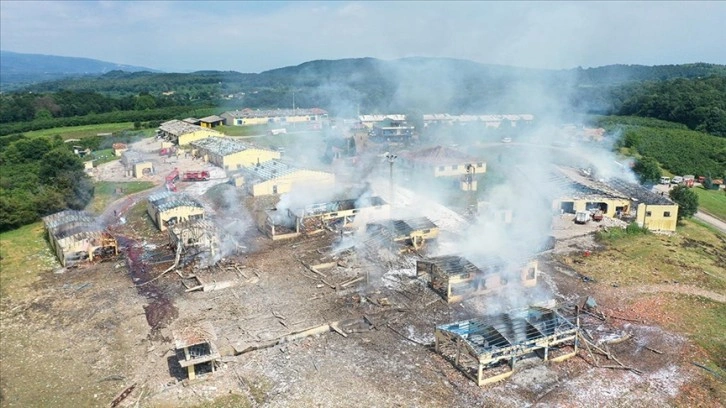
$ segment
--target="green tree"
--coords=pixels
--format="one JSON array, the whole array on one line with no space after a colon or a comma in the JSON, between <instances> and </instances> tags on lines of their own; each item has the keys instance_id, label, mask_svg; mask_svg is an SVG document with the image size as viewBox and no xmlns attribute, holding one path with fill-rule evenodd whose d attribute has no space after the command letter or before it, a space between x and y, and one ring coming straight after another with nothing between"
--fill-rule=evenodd
<instances>
[{"instance_id":1,"label":"green tree","mask_svg":"<svg viewBox=\"0 0 726 408\"><path fill-rule=\"evenodd\" d=\"M644 156L635 163L633 170L638 176L641 183L657 183L662 175L658 162L654 159L650 157Z\"/></svg>"},{"instance_id":2,"label":"green tree","mask_svg":"<svg viewBox=\"0 0 726 408\"><path fill-rule=\"evenodd\" d=\"M681 185L674 188L670 191L669 195L672 200L679 205L678 214L678 220L692 217L698 210L698 196L689 188Z\"/></svg>"}]
</instances>

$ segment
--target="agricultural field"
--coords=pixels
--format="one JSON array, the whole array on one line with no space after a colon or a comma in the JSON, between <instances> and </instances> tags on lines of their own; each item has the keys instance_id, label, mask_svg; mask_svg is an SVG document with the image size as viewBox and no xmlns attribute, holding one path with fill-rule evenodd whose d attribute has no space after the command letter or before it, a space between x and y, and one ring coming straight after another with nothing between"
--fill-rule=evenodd
<instances>
[{"instance_id":1,"label":"agricultural field","mask_svg":"<svg viewBox=\"0 0 726 408\"><path fill-rule=\"evenodd\" d=\"M47 129L25 132L24 134L28 137L51 137L59 134L64 140L71 139L81 139L93 136L97 136L100 133L114 133L126 130L134 130L134 124L131 122L123 122L121 123L111 123L88 125L65 127L59 127Z\"/></svg>"},{"instance_id":2,"label":"agricultural field","mask_svg":"<svg viewBox=\"0 0 726 408\"><path fill-rule=\"evenodd\" d=\"M726 190L707 190L701 187L696 187L691 190L697 194L699 202L699 209L712 215L722 220L726 220Z\"/></svg>"}]
</instances>

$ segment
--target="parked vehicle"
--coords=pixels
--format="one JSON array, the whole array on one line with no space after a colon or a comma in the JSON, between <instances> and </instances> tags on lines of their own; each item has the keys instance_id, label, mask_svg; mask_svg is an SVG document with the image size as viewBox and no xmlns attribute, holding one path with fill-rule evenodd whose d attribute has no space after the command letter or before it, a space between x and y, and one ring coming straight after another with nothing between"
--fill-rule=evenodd
<instances>
[{"instance_id":1,"label":"parked vehicle","mask_svg":"<svg viewBox=\"0 0 726 408\"><path fill-rule=\"evenodd\" d=\"M269 131L269 135L273 135L287 134L287 130L284 128L281 128L277 129L272 129Z\"/></svg>"},{"instance_id":2,"label":"parked vehicle","mask_svg":"<svg viewBox=\"0 0 726 408\"><path fill-rule=\"evenodd\" d=\"M604 216L604 215L602 210L596 210L592 212L592 219L597 222L601 222Z\"/></svg>"},{"instance_id":3,"label":"parked vehicle","mask_svg":"<svg viewBox=\"0 0 726 408\"><path fill-rule=\"evenodd\" d=\"M683 177L683 184L687 187L693 187L693 186L695 182L695 176L693 175L686 175L684 176Z\"/></svg>"},{"instance_id":4,"label":"parked vehicle","mask_svg":"<svg viewBox=\"0 0 726 408\"><path fill-rule=\"evenodd\" d=\"M575 223L578 224L585 224L589 221L591 216L589 212L583 211L578 211L576 214L575 219Z\"/></svg>"},{"instance_id":5,"label":"parked vehicle","mask_svg":"<svg viewBox=\"0 0 726 408\"><path fill-rule=\"evenodd\" d=\"M671 181L670 177L663 176L660 180L660 184L669 185Z\"/></svg>"},{"instance_id":6,"label":"parked vehicle","mask_svg":"<svg viewBox=\"0 0 726 408\"><path fill-rule=\"evenodd\" d=\"M671 181L671 184L678 184L676 185L683 183L684 178L680 176L674 176Z\"/></svg>"},{"instance_id":7,"label":"parked vehicle","mask_svg":"<svg viewBox=\"0 0 726 408\"><path fill-rule=\"evenodd\" d=\"M210 179L210 175L209 171L203 170L205 171L188 171L184 173L184 178L183 176L184 181L206 181Z\"/></svg>"}]
</instances>

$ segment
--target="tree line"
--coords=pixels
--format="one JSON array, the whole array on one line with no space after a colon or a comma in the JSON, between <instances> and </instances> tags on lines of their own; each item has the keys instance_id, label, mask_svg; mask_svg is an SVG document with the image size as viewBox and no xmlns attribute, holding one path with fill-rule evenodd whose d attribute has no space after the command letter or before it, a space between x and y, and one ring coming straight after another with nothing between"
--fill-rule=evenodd
<instances>
[{"instance_id":1,"label":"tree line","mask_svg":"<svg viewBox=\"0 0 726 408\"><path fill-rule=\"evenodd\" d=\"M48 138L28 138L20 135L1 139L3 146L0 155L0 232L10 230L35 221L41 217L66 209L82 210L92 198L94 189L92 181L85 173L82 161L60 137Z\"/></svg>"}]
</instances>

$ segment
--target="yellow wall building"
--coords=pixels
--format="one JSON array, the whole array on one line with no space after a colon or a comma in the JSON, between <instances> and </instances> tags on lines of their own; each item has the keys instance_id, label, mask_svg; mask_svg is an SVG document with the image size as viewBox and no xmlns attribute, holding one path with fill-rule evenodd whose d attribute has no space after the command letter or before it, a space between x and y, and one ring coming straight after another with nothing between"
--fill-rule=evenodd
<instances>
[{"instance_id":1,"label":"yellow wall building","mask_svg":"<svg viewBox=\"0 0 726 408\"><path fill-rule=\"evenodd\" d=\"M222 133L208 128L188 123L184 121L176 120L172 120L161 124L158 130L158 134L169 141L180 146L187 145L195 141L211 137L217 137L224 136Z\"/></svg>"},{"instance_id":2,"label":"yellow wall building","mask_svg":"<svg viewBox=\"0 0 726 408\"><path fill-rule=\"evenodd\" d=\"M280 152L248 146L231 138L211 137L196 141L191 144L195 150L194 154L205 161L213 164L226 170L237 170L247 166L251 166L261 163L280 158Z\"/></svg>"},{"instance_id":3,"label":"yellow wall building","mask_svg":"<svg viewBox=\"0 0 726 408\"><path fill-rule=\"evenodd\" d=\"M152 220L160 231L164 231L171 225L204 218L204 208L198 201L185 194L164 191L159 193L154 194L148 197L147 211Z\"/></svg>"},{"instance_id":4,"label":"yellow wall building","mask_svg":"<svg viewBox=\"0 0 726 408\"><path fill-rule=\"evenodd\" d=\"M92 261L99 257L118 255L118 245L116 239L98 225L94 217L86 212L70 210L66 210L44 217L43 219L48 235L48 240L53 251L64 268L81 262Z\"/></svg>"},{"instance_id":5,"label":"yellow wall building","mask_svg":"<svg viewBox=\"0 0 726 408\"><path fill-rule=\"evenodd\" d=\"M672 232L676 230L678 208L678 204L652 204L640 203L637 207L637 214L636 221L638 225L653 231L667 231Z\"/></svg>"},{"instance_id":6,"label":"yellow wall building","mask_svg":"<svg viewBox=\"0 0 726 408\"><path fill-rule=\"evenodd\" d=\"M333 185L335 182L335 176L333 173L297 168L277 160L272 160L244 167L241 175L244 184L248 192L253 196L258 196L279 194L283 194L289 192L296 186L322 186Z\"/></svg>"},{"instance_id":7,"label":"yellow wall building","mask_svg":"<svg viewBox=\"0 0 726 408\"><path fill-rule=\"evenodd\" d=\"M328 119L328 114L326 110L316 108L310 109L291 109L259 110L245 109L225 112L220 115L224 120L226 125L235 126L273 125L277 126L283 126L288 123L293 124L304 123L308 124L321 123Z\"/></svg>"}]
</instances>

